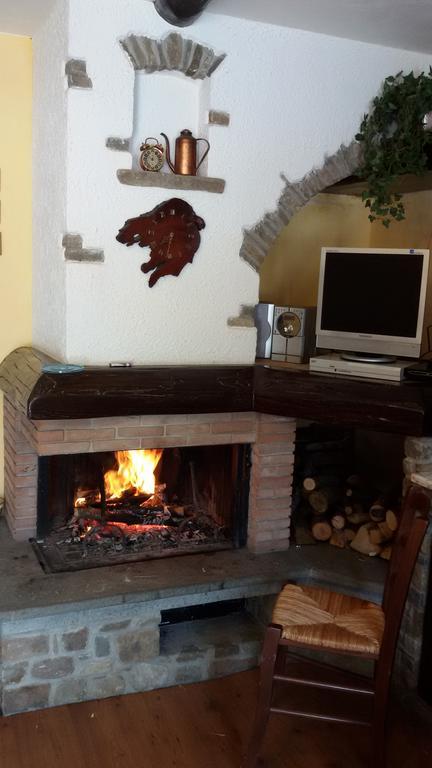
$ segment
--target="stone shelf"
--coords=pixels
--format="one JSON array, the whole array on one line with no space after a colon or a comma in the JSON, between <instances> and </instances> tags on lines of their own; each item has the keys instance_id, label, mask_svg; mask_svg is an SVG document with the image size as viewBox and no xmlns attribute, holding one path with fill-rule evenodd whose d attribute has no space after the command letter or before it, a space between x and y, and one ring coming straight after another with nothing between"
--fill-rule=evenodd
<instances>
[{"instance_id":1,"label":"stone shelf","mask_svg":"<svg viewBox=\"0 0 432 768\"><path fill-rule=\"evenodd\" d=\"M213 193L223 193L226 181L222 179L209 177L178 175L170 173L142 171L135 171L127 169L118 169L117 174L118 179L123 184L135 186L156 187L169 189L184 190L205 191Z\"/></svg>"},{"instance_id":2,"label":"stone shelf","mask_svg":"<svg viewBox=\"0 0 432 768\"><path fill-rule=\"evenodd\" d=\"M407 174L398 177L390 189L393 192L404 194L421 191L427 191L432 189L432 171L428 171L421 175ZM323 190L326 193L348 195L361 197L362 193L367 187L367 182L356 176L351 176Z\"/></svg>"}]
</instances>

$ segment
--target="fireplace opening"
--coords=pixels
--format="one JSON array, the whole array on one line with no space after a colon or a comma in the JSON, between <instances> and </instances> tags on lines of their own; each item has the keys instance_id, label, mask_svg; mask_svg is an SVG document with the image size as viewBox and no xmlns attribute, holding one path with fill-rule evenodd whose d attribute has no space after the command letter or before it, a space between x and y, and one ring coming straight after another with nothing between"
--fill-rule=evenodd
<instances>
[{"instance_id":1,"label":"fireplace opening","mask_svg":"<svg viewBox=\"0 0 432 768\"><path fill-rule=\"evenodd\" d=\"M39 457L38 479L37 537L32 543L43 567L52 572L84 569L112 564L198 552L235 548L246 545L250 463L250 448L245 444L172 448L131 450Z\"/></svg>"}]
</instances>

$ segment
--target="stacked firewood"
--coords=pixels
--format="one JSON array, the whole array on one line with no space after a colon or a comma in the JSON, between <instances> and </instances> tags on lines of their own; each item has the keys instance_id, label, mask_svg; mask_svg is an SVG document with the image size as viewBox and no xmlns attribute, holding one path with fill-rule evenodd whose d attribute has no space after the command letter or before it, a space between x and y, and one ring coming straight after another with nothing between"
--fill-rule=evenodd
<instances>
[{"instance_id":1,"label":"stacked firewood","mask_svg":"<svg viewBox=\"0 0 432 768\"><path fill-rule=\"evenodd\" d=\"M398 526L398 510L390 493L385 493L375 496L365 486L358 475L350 475L342 483L337 478L307 475L302 481L302 502L301 506L303 520L308 521L311 536L315 541L326 542L341 548L350 547L361 554L389 559L391 552L391 543Z\"/></svg>"}]
</instances>

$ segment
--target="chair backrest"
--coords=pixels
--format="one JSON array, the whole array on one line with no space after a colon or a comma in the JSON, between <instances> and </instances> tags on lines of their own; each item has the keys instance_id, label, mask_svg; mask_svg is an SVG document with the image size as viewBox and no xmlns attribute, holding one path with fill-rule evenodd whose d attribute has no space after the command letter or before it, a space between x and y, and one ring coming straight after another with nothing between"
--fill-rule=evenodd
<instances>
[{"instance_id":1,"label":"chair backrest","mask_svg":"<svg viewBox=\"0 0 432 768\"><path fill-rule=\"evenodd\" d=\"M390 676L392 667L401 623L412 575L423 539L428 525L432 496L431 492L417 485L410 485L404 500L398 530L395 537L384 591L383 608L385 615L385 626L380 655L380 663L384 665Z\"/></svg>"}]
</instances>

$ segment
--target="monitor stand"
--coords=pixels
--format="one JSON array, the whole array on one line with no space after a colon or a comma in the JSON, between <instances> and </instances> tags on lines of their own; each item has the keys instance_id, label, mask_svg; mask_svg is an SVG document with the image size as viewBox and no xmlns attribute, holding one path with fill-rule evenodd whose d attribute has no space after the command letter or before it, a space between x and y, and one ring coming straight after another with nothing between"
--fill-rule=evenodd
<instances>
[{"instance_id":1,"label":"monitor stand","mask_svg":"<svg viewBox=\"0 0 432 768\"><path fill-rule=\"evenodd\" d=\"M341 359L354 362L372 363L381 364L388 364L393 363L397 360L396 356L391 355L370 353L354 352L341 352L340 355Z\"/></svg>"},{"instance_id":2,"label":"monitor stand","mask_svg":"<svg viewBox=\"0 0 432 768\"><path fill-rule=\"evenodd\" d=\"M385 364L378 362L373 357L373 362L359 362L357 358L346 360L337 353L327 353L327 354L311 357L309 364L310 371L318 373L337 374L347 376L395 381L401 381L403 377L404 368L413 362L409 360L397 360Z\"/></svg>"}]
</instances>

